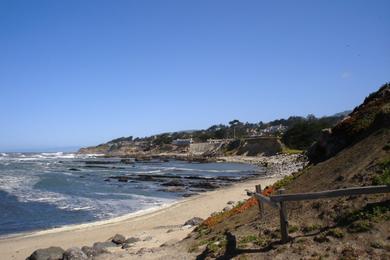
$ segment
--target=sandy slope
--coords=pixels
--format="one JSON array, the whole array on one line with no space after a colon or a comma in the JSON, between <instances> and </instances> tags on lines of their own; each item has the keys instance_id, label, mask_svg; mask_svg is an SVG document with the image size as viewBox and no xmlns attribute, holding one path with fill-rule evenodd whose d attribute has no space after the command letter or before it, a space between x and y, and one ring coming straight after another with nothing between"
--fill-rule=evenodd
<instances>
[{"instance_id":1,"label":"sandy slope","mask_svg":"<svg viewBox=\"0 0 390 260\"><path fill-rule=\"evenodd\" d=\"M150 237L144 241L137 242L132 248L119 252L125 259L138 258L130 253L136 253L140 248L150 248L159 247L162 243L177 241L183 239L192 229L182 226L185 221L193 217L207 218L213 212L222 210L226 206L228 201L238 201L247 198L245 189L249 189L254 190L255 184L261 184L265 186L271 184L277 180L277 178L262 178L264 179L252 180L235 184L229 187L209 192L183 200L175 204L153 212L146 213L140 216L135 216L115 221L75 226L66 228L61 228L18 237L4 239L0 240L0 245L1 259L24 259L31 254L34 250L51 246L59 246L65 249L76 246L80 247L85 245L90 246L95 242L105 241L117 233L123 234L127 237L132 236L144 239ZM148 255L158 258L158 253Z\"/></svg>"}]
</instances>

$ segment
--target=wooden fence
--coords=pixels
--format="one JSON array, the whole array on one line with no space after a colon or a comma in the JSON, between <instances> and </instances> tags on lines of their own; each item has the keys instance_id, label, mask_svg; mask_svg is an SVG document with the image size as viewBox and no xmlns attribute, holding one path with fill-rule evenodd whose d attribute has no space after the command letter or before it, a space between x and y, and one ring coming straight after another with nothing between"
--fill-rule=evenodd
<instances>
[{"instance_id":1,"label":"wooden fence","mask_svg":"<svg viewBox=\"0 0 390 260\"><path fill-rule=\"evenodd\" d=\"M311 200L344 196L361 195L365 194L388 193L390 192L390 186L386 185L376 186L354 187L335 190L329 190L325 191L304 193L286 194L284 189L278 189L278 195L272 195L268 197L263 195L262 196L262 192L261 185L256 185L256 191L254 195L259 201L259 208L261 217L263 216L264 208L264 203L269 205L275 208L279 209L280 221L280 227L281 233L282 243L285 243L289 241L288 230L288 221L286 207L286 201L294 201Z\"/></svg>"}]
</instances>

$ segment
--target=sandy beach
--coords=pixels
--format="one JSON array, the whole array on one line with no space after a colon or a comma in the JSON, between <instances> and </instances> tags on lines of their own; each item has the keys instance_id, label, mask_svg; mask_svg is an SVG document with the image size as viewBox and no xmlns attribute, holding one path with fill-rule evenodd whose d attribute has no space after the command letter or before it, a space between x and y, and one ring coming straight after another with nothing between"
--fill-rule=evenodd
<instances>
[{"instance_id":1,"label":"sandy beach","mask_svg":"<svg viewBox=\"0 0 390 260\"><path fill-rule=\"evenodd\" d=\"M35 249L57 246L64 248L90 246L96 242L106 241L111 237L118 233L128 237L136 237L142 239L125 253L137 252L140 248L151 248L158 247L164 243L178 241L186 237L188 233L193 229L189 227L183 227L184 222L194 217L206 218L213 212L220 211L227 206L228 201L237 201L248 198L245 189L254 190L255 184L269 185L275 182L279 178L262 178L234 184L235 185L201 194L188 199L184 199L176 203L157 210L139 215L103 222L93 223L48 230L0 240L0 252L2 252L2 259L26 259Z\"/></svg>"}]
</instances>

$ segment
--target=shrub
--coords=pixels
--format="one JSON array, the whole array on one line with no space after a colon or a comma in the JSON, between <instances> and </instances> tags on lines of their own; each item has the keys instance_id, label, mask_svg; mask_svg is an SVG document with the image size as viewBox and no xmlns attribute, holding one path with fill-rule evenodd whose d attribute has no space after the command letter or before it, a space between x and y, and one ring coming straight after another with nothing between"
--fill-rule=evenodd
<instances>
[{"instance_id":1,"label":"shrub","mask_svg":"<svg viewBox=\"0 0 390 260\"><path fill-rule=\"evenodd\" d=\"M328 236L334 237L337 238L342 238L344 237L344 233L342 229L338 228L333 228L335 229L331 229L325 234Z\"/></svg>"}]
</instances>

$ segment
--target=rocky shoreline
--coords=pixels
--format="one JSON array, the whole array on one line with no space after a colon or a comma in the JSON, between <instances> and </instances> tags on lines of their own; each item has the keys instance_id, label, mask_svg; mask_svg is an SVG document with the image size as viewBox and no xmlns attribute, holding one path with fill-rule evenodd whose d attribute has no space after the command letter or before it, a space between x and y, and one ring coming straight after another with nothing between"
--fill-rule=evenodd
<instances>
[{"instance_id":1,"label":"rocky shoreline","mask_svg":"<svg viewBox=\"0 0 390 260\"><path fill-rule=\"evenodd\" d=\"M303 155L276 155L267 157L263 156L250 157L246 156L239 156L217 157L206 161L221 162L244 163L251 164L265 168L265 172L255 172L238 180L233 178L221 177L206 178L197 176L167 176L155 174L147 175L119 175L108 177L105 181L131 182L134 181L151 181L160 183L163 191L181 193L184 198L204 192L213 190L246 180L259 178L260 175L264 177L281 177L290 174L299 170L305 166L307 162ZM122 235L118 234L102 242L96 242L91 246L72 247L66 250L59 247L50 247L36 250L29 256L28 260L57 259L63 260L110 259L121 254L129 254L128 249L134 248L134 244L147 241L153 238L149 236L131 236L127 238ZM165 156L153 156L146 159L136 158L98 159L91 161L79 161L84 163L84 167L122 167L119 165L124 165L142 162L142 163L167 161L178 158ZM203 220L196 217L167 230L167 234L180 230L182 232L189 231ZM142 255L150 253L150 248L142 248L136 251L132 250L133 257L142 257ZM229 200L223 208L227 210L231 208L235 202ZM164 248L168 242L167 241L161 244L160 248ZM75 168L71 171L77 171L80 169Z\"/></svg>"},{"instance_id":2,"label":"rocky shoreline","mask_svg":"<svg viewBox=\"0 0 390 260\"><path fill-rule=\"evenodd\" d=\"M171 160L176 160L185 161L189 163L209 163L213 162L220 163L225 162L251 164L259 167L259 171L255 170L239 177L216 176L218 177L187 176L152 174L121 174L104 178L106 182L116 181L125 183L130 182L153 182L158 183L161 187L158 191L178 193L183 197L189 197L204 192L213 190L230 185L233 183L261 177L282 177L297 172L302 169L307 165L307 160L305 156L300 154L286 155L288 154L281 154L270 156L235 156L213 157L206 157L202 156L196 157L183 156L182 154L156 154L154 155L137 155L133 157L107 157L90 161L78 161L85 164L83 167L101 169L107 168L112 169L125 169L125 166L137 163L155 163L168 162ZM71 168L72 171L78 171L78 168Z\"/></svg>"},{"instance_id":3,"label":"rocky shoreline","mask_svg":"<svg viewBox=\"0 0 390 260\"><path fill-rule=\"evenodd\" d=\"M253 157L245 156L232 156L218 157L217 161L227 162L242 163L247 163L259 166L266 167L266 177L282 177L299 171L303 169L308 163L307 157L302 154L294 154L290 155L282 154L277 155L269 156L257 156Z\"/></svg>"}]
</instances>

